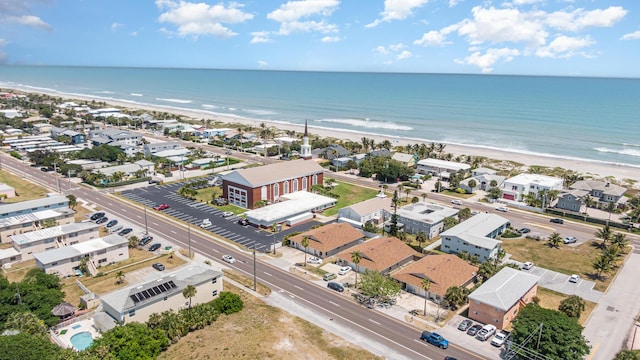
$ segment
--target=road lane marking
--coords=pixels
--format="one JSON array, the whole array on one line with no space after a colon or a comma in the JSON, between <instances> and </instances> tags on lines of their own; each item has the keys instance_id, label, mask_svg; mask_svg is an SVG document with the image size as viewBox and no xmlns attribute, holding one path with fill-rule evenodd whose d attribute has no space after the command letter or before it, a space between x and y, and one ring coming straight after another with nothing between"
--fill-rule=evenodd
<instances>
[{"instance_id":1,"label":"road lane marking","mask_svg":"<svg viewBox=\"0 0 640 360\"><path fill-rule=\"evenodd\" d=\"M294 287L300 290L303 290L303 288L299 286L295 285L294 286Z\"/></svg>"},{"instance_id":2,"label":"road lane marking","mask_svg":"<svg viewBox=\"0 0 640 360\"><path fill-rule=\"evenodd\" d=\"M332 301L330 301L328 302L337 307L340 307L340 305Z\"/></svg>"},{"instance_id":3,"label":"road lane marking","mask_svg":"<svg viewBox=\"0 0 640 360\"><path fill-rule=\"evenodd\" d=\"M177 234L174 230L170 230L171 233L176 234Z\"/></svg>"},{"instance_id":4,"label":"road lane marking","mask_svg":"<svg viewBox=\"0 0 640 360\"><path fill-rule=\"evenodd\" d=\"M272 276L272 274L268 273L269 272L264 272L265 275L273 277Z\"/></svg>"},{"instance_id":5,"label":"road lane marking","mask_svg":"<svg viewBox=\"0 0 640 360\"><path fill-rule=\"evenodd\" d=\"M372 319L367 319L371 322L372 322L377 325L380 325L380 323Z\"/></svg>"}]
</instances>

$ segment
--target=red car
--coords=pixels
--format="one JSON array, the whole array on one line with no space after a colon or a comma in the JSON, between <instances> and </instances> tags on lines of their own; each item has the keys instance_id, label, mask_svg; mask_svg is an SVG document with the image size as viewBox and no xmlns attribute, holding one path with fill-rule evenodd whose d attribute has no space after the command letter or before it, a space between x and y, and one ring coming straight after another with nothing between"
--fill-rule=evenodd
<instances>
[{"instance_id":1,"label":"red car","mask_svg":"<svg viewBox=\"0 0 640 360\"><path fill-rule=\"evenodd\" d=\"M158 211L161 211L169 208L169 205L167 204L160 204L152 208Z\"/></svg>"}]
</instances>

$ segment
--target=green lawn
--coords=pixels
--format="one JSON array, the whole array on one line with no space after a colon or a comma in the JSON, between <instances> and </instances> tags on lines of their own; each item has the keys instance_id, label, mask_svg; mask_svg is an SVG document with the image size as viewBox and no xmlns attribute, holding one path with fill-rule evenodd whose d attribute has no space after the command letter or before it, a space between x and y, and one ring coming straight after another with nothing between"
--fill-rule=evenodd
<instances>
[{"instance_id":1,"label":"green lawn","mask_svg":"<svg viewBox=\"0 0 640 360\"><path fill-rule=\"evenodd\" d=\"M596 282L595 289L602 291L606 290L619 268L617 268L607 276L604 276L604 281L593 279L594 271L592 265L601 252L598 246L601 242L594 240L588 241L576 247L561 245L559 249L549 247L545 241L539 241L524 238L522 239L505 239L501 246L508 253L512 255L512 259L523 262L530 261L539 266L548 269L569 275L572 274L578 274L582 277ZM624 261L621 257L620 264Z\"/></svg>"},{"instance_id":2,"label":"green lawn","mask_svg":"<svg viewBox=\"0 0 640 360\"><path fill-rule=\"evenodd\" d=\"M222 196L222 191L223 190L218 187L211 187L203 189L197 191L197 194L195 198L197 202L209 202L213 200L214 199L213 195L214 193L216 198L220 196Z\"/></svg>"},{"instance_id":3,"label":"green lawn","mask_svg":"<svg viewBox=\"0 0 640 360\"><path fill-rule=\"evenodd\" d=\"M44 197L47 193L47 190L26 180L2 170L0 170L0 183L5 183L15 189L16 197L2 200L5 203L12 203L36 199Z\"/></svg>"},{"instance_id":4,"label":"green lawn","mask_svg":"<svg viewBox=\"0 0 640 360\"><path fill-rule=\"evenodd\" d=\"M558 306L560 305L561 301L569 296L551 290L540 287L537 287L537 296L540 300L538 304L542 307L547 309L558 310ZM582 325L584 325L597 303L590 302L585 300L585 309L582 313L578 321Z\"/></svg>"},{"instance_id":5,"label":"green lawn","mask_svg":"<svg viewBox=\"0 0 640 360\"><path fill-rule=\"evenodd\" d=\"M336 206L333 207L323 212L323 215L328 216L336 215L340 209L365 200L373 198L379 192L376 190L357 186L342 182L336 181L332 193L339 195Z\"/></svg>"}]
</instances>

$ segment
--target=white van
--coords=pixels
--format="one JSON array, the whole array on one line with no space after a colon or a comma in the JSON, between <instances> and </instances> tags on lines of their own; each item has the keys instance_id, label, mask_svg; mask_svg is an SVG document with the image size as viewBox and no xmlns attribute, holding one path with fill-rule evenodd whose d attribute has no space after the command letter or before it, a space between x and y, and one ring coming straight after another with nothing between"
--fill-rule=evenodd
<instances>
[{"instance_id":1,"label":"white van","mask_svg":"<svg viewBox=\"0 0 640 360\"><path fill-rule=\"evenodd\" d=\"M201 225L199 226L203 228L213 225L212 224L208 218L204 219L203 220Z\"/></svg>"}]
</instances>

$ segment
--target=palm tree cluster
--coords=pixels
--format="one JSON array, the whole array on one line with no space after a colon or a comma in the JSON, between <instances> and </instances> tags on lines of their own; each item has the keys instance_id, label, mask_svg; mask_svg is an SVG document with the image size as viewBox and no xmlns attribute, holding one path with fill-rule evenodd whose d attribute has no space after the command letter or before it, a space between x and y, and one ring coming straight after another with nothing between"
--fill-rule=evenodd
<instances>
[{"instance_id":1,"label":"palm tree cluster","mask_svg":"<svg viewBox=\"0 0 640 360\"><path fill-rule=\"evenodd\" d=\"M596 278L601 279L603 275L608 273L612 270L617 267L621 255L624 253L625 249L629 244L625 234L618 232L613 232L608 224L601 229L598 229L595 234L596 237L602 240L601 247L602 252L598 258L594 262L592 266L596 273Z\"/></svg>"}]
</instances>

